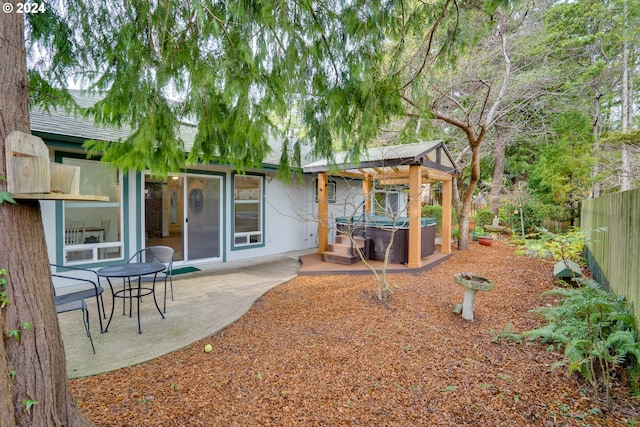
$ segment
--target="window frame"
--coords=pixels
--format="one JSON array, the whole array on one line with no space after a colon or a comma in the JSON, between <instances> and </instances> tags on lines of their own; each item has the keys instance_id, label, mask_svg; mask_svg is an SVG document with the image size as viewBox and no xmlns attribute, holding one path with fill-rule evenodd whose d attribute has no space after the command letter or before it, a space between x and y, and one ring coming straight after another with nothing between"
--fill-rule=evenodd
<instances>
[{"instance_id":1,"label":"window frame","mask_svg":"<svg viewBox=\"0 0 640 427\"><path fill-rule=\"evenodd\" d=\"M128 181L128 176L118 169L119 194L117 194L117 202L88 202L56 201L56 236L57 246L56 263L65 266L77 266L90 267L106 265L116 262L122 262L126 257L127 245L125 236L126 224L126 218L125 211L128 207L126 192ZM66 209L91 207L95 208L108 205L115 208L117 203L119 228L118 233L120 239L116 241L78 244L79 245L69 245L65 242L66 222ZM56 163L62 163L64 158L97 162L101 161L98 159L89 159L85 154L63 151L56 151L55 156ZM88 251L91 250L91 258L68 261L68 252L77 251ZM118 247L121 256L110 258L100 258L99 251ZM112 223L109 227L115 227ZM74 204L79 206L68 206Z\"/></svg>"},{"instance_id":2,"label":"window frame","mask_svg":"<svg viewBox=\"0 0 640 427\"><path fill-rule=\"evenodd\" d=\"M265 177L263 174L249 173L232 173L231 191L233 196L232 203L231 226L231 249L234 250L248 249L265 246L265 197ZM259 230L254 231L236 232L236 206L239 204L258 204L258 220ZM259 184L259 194L257 199L241 200L243 199L236 199L236 184L238 176L239 177L256 179ZM259 241L252 242L251 239L259 236ZM238 242L238 238L245 238L245 242Z\"/></svg>"},{"instance_id":3,"label":"window frame","mask_svg":"<svg viewBox=\"0 0 640 427\"><path fill-rule=\"evenodd\" d=\"M337 181L330 178L327 182L327 191L328 197L327 201L329 204L333 204L337 203ZM314 177L313 184L315 195L315 201L317 204L319 200L318 197L318 179Z\"/></svg>"}]
</instances>

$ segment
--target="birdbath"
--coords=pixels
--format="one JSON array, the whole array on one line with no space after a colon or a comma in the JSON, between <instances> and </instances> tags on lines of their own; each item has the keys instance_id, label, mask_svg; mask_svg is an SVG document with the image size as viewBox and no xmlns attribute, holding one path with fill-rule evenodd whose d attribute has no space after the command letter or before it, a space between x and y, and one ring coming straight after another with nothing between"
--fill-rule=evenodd
<instances>
[{"instance_id":1,"label":"birdbath","mask_svg":"<svg viewBox=\"0 0 640 427\"><path fill-rule=\"evenodd\" d=\"M499 238L501 232L506 228L505 226L493 225L485 225L484 228L487 231L492 233L492 237L495 239Z\"/></svg>"},{"instance_id":2,"label":"birdbath","mask_svg":"<svg viewBox=\"0 0 640 427\"><path fill-rule=\"evenodd\" d=\"M453 310L456 314L462 313L462 318L466 320L472 321L474 320L473 311L473 307L476 291L489 291L493 289L493 282L486 278L473 275L470 273L462 273L454 275L454 283L465 287L466 288L462 304L457 304Z\"/></svg>"},{"instance_id":3,"label":"birdbath","mask_svg":"<svg viewBox=\"0 0 640 427\"><path fill-rule=\"evenodd\" d=\"M485 225L484 228L487 231L491 232L494 239L498 239L500 235L500 233L507 227L503 226L499 226L499 219L497 215L495 215L492 222L492 225Z\"/></svg>"}]
</instances>

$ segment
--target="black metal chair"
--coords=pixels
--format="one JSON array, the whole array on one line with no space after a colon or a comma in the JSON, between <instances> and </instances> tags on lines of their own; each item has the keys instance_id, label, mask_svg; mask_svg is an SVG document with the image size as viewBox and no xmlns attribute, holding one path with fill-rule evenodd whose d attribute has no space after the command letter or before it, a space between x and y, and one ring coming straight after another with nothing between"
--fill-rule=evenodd
<instances>
[{"instance_id":1,"label":"black metal chair","mask_svg":"<svg viewBox=\"0 0 640 427\"><path fill-rule=\"evenodd\" d=\"M96 353L90 331L89 315L86 303L84 299L75 300L67 302L60 303L56 296L56 310L58 314L79 310L83 311L83 321L86 333L90 341L93 353Z\"/></svg>"},{"instance_id":2,"label":"black metal chair","mask_svg":"<svg viewBox=\"0 0 640 427\"><path fill-rule=\"evenodd\" d=\"M165 264L166 268L163 272L157 274L164 274L164 293L163 312L166 312L167 286L168 281L170 285L171 299L173 302L174 298L172 280L172 268L174 252L173 248L166 246L152 246L142 249L137 252L129 259L128 263L135 262L146 262L151 263L156 262ZM156 279L153 277L142 277L140 280L150 282Z\"/></svg>"},{"instance_id":3,"label":"black metal chair","mask_svg":"<svg viewBox=\"0 0 640 427\"><path fill-rule=\"evenodd\" d=\"M97 276L94 271L69 267L63 267L66 269L83 272L82 275L95 275L96 281L86 278L62 274L55 272L51 274L53 279L57 279L73 285L76 290L59 295L57 294L55 285L53 288L55 300L56 310L58 314L74 311L82 311L85 331L90 341L94 355L95 349L90 331L90 320L88 308L85 299L95 297L101 332L103 332L102 318L105 314L104 305L102 297L104 290L98 283ZM52 267L60 267L54 264L51 264Z\"/></svg>"}]
</instances>

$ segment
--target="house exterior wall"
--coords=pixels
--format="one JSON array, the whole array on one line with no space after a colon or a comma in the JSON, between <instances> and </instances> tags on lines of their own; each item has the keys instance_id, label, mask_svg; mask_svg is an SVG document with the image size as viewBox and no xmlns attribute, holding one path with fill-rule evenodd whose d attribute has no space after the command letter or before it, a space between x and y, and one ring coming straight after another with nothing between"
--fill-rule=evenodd
<instances>
[{"instance_id":1,"label":"house exterior wall","mask_svg":"<svg viewBox=\"0 0 640 427\"><path fill-rule=\"evenodd\" d=\"M204 262L223 262L240 260L314 248L317 244L317 232L314 176L308 175L286 182L276 177L276 171L272 169L249 171L252 175L262 177L263 189L263 244L244 247L233 247L233 212L234 198L233 179L234 173L230 167L218 165L204 165L189 170L182 176L205 175L221 177L221 196L222 212L221 219L222 233L221 256L216 259L196 260L176 264L195 265ZM128 171L121 175L122 211L121 215L123 242L122 256L116 259L85 263L78 265L84 268L97 268L105 265L126 262L130 256L145 246L145 177L143 172ZM41 201L42 217L50 264L64 264L64 242L63 203L54 201ZM49 138L44 140L50 144L50 157L52 162L69 153L79 154L72 143L57 144Z\"/></svg>"},{"instance_id":2,"label":"house exterior wall","mask_svg":"<svg viewBox=\"0 0 640 427\"><path fill-rule=\"evenodd\" d=\"M275 170L264 173L265 178L264 205L264 246L260 247L236 248L229 248L227 260L232 261L313 248L317 246L316 237L317 232L312 207L309 202L314 196L312 185L313 179L308 176L302 177L302 182L298 182L296 177L289 183L275 177ZM226 193L227 217L231 219L231 211L233 191L230 178L227 185L228 189Z\"/></svg>"},{"instance_id":3,"label":"house exterior wall","mask_svg":"<svg viewBox=\"0 0 640 427\"><path fill-rule=\"evenodd\" d=\"M363 208L364 198L362 190L362 180L345 179L340 177L332 178L329 180L336 183L336 197L334 202L329 202L329 243L335 243L336 227L335 218L347 216L348 217L359 215L363 213Z\"/></svg>"}]
</instances>

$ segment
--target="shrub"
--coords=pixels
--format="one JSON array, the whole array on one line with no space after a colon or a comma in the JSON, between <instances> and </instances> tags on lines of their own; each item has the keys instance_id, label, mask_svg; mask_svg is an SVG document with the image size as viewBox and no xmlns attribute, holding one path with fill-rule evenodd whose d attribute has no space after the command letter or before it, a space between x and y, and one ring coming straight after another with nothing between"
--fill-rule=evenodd
<instances>
[{"instance_id":1,"label":"shrub","mask_svg":"<svg viewBox=\"0 0 640 427\"><path fill-rule=\"evenodd\" d=\"M425 218L436 218L436 234L439 235L441 234L442 220L442 206L438 205L426 205L421 207L421 216ZM452 209L452 225L454 226L458 223L457 216L455 209Z\"/></svg>"},{"instance_id":2,"label":"shrub","mask_svg":"<svg viewBox=\"0 0 640 427\"><path fill-rule=\"evenodd\" d=\"M587 236L576 227L569 232L560 234L551 233L544 229L540 229L537 235L538 239L528 239L525 244L527 248L532 253L541 258L550 258L556 261L565 260L571 260L575 262L584 264L584 260L582 255Z\"/></svg>"},{"instance_id":3,"label":"shrub","mask_svg":"<svg viewBox=\"0 0 640 427\"><path fill-rule=\"evenodd\" d=\"M492 225L495 214L491 211L488 209L481 209L476 212L476 226L483 227L483 228L487 225Z\"/></svg>"},{"instance_id":4,"label":"shrub","mask_svg":"<svg viewBox=\"0 0 640 427\"><path fill-rule=\"evenodd\" d=\"M521 208L514 205L504 205L500 211L500 219L506 223L517 234L521 234L522 225L521 223L520 210L522 210L525 234L533 233L546 222L558 222L562 223L571 220L570 212L565 208L555 205L548 205L536 203L530 203Z\"/></svg>"},{"instance_id":5,"label":"shrub","mask_svg":"<svg viewBox=\"0 0 640 427\"><path fill-rule=\"evenodd\" d=\"M597 400L600 387L604 388L608 405L611 404L612 377L617 370L624 367L629 371L630 385L635 394L639 391L638 379L640 375L640 344L638 340L638 330L630 305L624 298L602 290L597 282L587 279L580 279L578 288L557 288L542 294L562 297L562 303L552 307L544 307L533 310L543 315L548 323L541 328L524 332L523 336L530 340L540 339L544 343L552 343L555 349L564 349L565 359L554 367L567 365L569 372L578 372L583 375L592 387Z\"/></svg>"}]
</instances>

